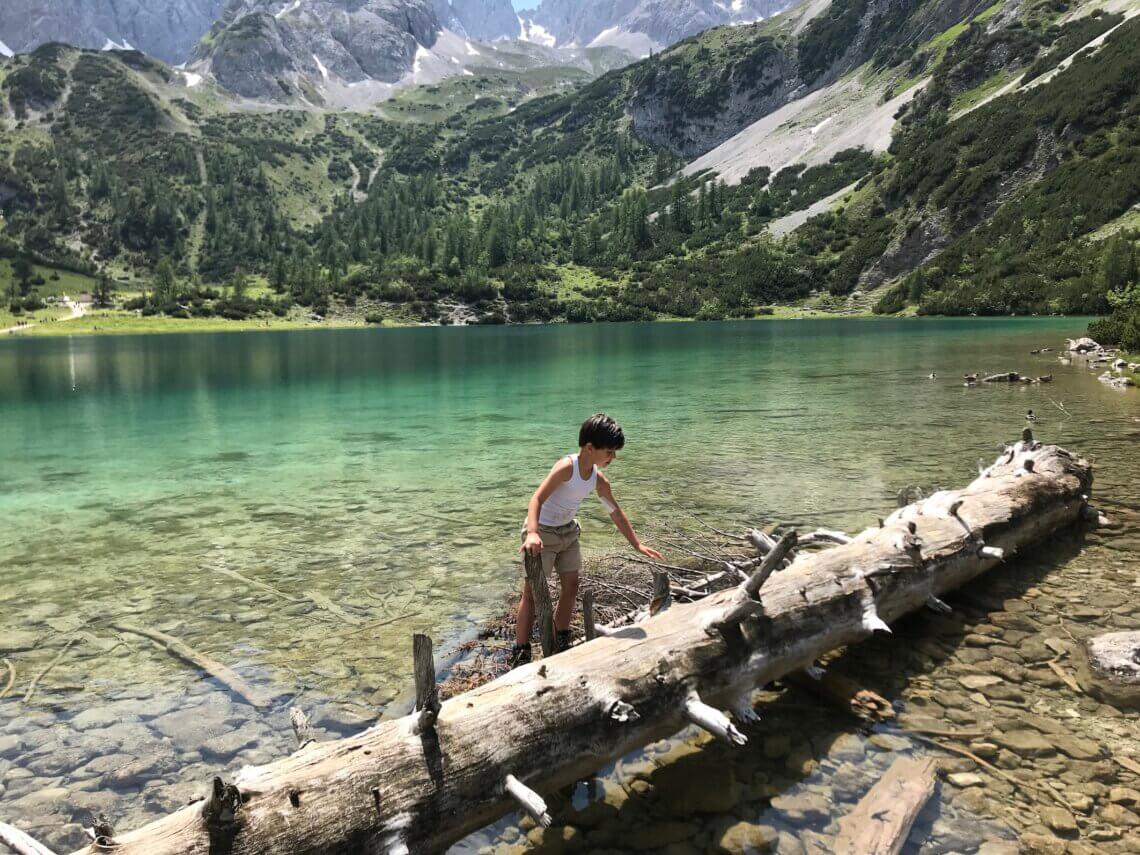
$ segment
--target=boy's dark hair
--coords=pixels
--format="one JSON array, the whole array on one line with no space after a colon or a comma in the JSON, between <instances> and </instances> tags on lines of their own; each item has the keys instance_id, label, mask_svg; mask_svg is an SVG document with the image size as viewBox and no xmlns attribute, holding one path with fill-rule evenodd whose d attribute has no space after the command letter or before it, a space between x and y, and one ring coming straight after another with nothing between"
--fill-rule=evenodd
<instances>
[{"instance_id":1,"label":"boy's dark hair","mask_svg":"<svg viewBox=\"0 0 1140 855\"><path fill-rule=\"evenodd\" d=\"M625 440L622 428L618 425L614 419L603 413L598 413L587 419L582 425L579 432L579 447L584 446L588 443L599 449L612 449L619 450L623 448Z\"/></svg>"}]
</instances>

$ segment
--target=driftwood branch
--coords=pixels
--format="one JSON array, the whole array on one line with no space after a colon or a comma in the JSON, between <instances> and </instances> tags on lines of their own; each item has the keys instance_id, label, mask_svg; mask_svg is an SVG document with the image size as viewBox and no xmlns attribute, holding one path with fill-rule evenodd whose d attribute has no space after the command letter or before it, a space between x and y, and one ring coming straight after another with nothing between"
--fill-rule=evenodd
<instances>
[{"instance_id":1,"label":"driftwood branch","mask_svg":"<svg viewBox=\"0 0 1140 855\"><path fill-rule=\"evenodd\" d=\"M932 757L912 758L897 759L852 812L839 821L840 828L833 852L837 855L896 855L901 851L911 827L922 808L933 794L937 764Z\"/></svg>"},{"instance_id":2,"label":"driftwood branch","mask_svg":"<svg viewBox=\"0 0 1140 855\"><path fill-rule=\"evenodd\" d=\"M6 846L16 855L56 855L51 850L39 843L19 829L0 821L0 842Z\"/></svg>"},{"instance_id":3,"label":"driftwood branch","mask_svg":"<svg viewBox=\"0 0 1140 855\"><path fill-rule=\"evenodd\" d=\"M112 627L118 631L141 636L152 640L173 656L191 664L209 674L257 709L270 707L273 699L271 694L256 689L250 686L227 666L192 648L179 639L160 631L123 622L112 622Z\"/></svg>"},{"instance_id":4,"label":"driftwood branch","mask_svg":"<svg viewBox=\"0 0 1140 855\"><path fill-rule=\"evenodd\" d=\"M0 700L8 695L14 685L16 676L16 669L12 662L5 657L2 661L8 671L7 681L4 687L0 692Z\"/></svg>"},{"instance_id":5,"label":"driftwood branch","mask_svg":"<svg viewBox=\"0 0 1140 855\"><path fill-rule=\"evenodd\" d=\"M66 643L61 651L52 659L48 665L35 675L25 693L23 700L24 703L29 703L34 696L40 682L63 658L77 640L77 636L73 635Z\"/></svg>"},{"instance_id":6,"label":"driftwood branch","mask_svg":"<svg viewBox=\"0 0 1140 855\"><path fill-rule=\"evenodd\" d=\"M321 743L266 766L242 769L234 783L239 799L228 827L207 828L199 806L191 806L116 839L118 855L184 855L233 850L248 855L326 855L346 851L438 851L514 809L529 791L553 792L586 776L636 748L675 732L695 719L735 741L720 709L735 709L754 688L810 665L829 651L868 638L870 613L885 625L998 565L978 554L979 541L1004 550L1006 556L1080 520L1091 485L1091 466L1060 448L1019 443L1010 461L1000 461L962 490L941 491L891 514L882 524L855 535L851 543L800 555L763 585L763 611L741 618L734 641L705 629L731 606L739 588L720 591L691 604L679 603L641 623L624 626L551 659L518 667L492 682L444 701L435 720L435 741L414 734L415 714L383 722L353 737ZM958 501L975 537L946 511ZM922 541L920 550L905 549L907 534ZM511 793L507 776L527 786ZM1018 458L1035 459L1030 473ZM224 832L230 849L215 841Z\"/></svg>"}]
</instances>

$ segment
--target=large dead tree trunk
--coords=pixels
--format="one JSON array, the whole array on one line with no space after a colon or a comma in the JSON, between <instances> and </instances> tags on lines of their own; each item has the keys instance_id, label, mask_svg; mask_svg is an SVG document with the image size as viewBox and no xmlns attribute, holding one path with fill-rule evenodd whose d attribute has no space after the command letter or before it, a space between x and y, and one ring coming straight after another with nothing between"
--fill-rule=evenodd
<instances>
[{"instance_id":1,"label":"large dead tree trunk","mask_svg":"<svg viewBox=\"0 0 1140 855\"><path fill-rule=\"evenodd\" d=\"M1054 446L1043 447L1026 437L963 490L942 492L894 512L881 526L864 531L845 544L820 553L803 553L756 589L755 579L688 605L674 604L643 622L613 630L560 655L516 669L493 682L444 702L434 717L415 714L379 724L352 738L305 745L293 755L267 766L242 770L232 786L215 779L212 797L115 839L115 852L125 855L364 853L437 851L521 805L540 821L548 821L541 798L529 788L549 790L574 782L634 749L694 722L739 745L746 738L720 710L732 709L741 721L755 719L749 699L752 688L804 667L829 650L858 641L945 592L957 588L1022 548L1077 520L1085 510L1092 479L1089 464ZM772 562L764 561L755 575L772 573Z\"/></svg>"}]
</instances>

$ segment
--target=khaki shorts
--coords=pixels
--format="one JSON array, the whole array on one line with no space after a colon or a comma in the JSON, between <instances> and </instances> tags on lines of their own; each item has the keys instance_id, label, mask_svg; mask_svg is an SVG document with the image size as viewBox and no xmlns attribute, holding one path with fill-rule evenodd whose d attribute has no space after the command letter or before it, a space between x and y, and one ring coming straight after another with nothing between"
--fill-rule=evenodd
<instances>
[{"instance_id":1,"label":"khaki shorts","mask_svg":"<svg viewBox=\"0 0 1140 855\"><path fill-rule=\"evenodd\" d=\"M580 545L581 527L576 519L566 525L555 527L539 525L539 534L543 543L541 557L544 574L550 575L555 569L559 574L578 573L582 570L582 559ZM522 541L525 542L527 532L524 524L521 534Z\"/></svg>"}]
</instances>

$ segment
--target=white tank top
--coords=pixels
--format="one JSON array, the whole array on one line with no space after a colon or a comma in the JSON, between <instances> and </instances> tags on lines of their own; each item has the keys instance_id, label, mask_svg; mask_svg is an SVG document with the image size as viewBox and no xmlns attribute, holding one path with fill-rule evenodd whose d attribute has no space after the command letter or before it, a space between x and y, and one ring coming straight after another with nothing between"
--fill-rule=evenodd
<instances>
[{"instance_id":1,"label":"white tank top","mask_svg":"<svg viewBox=\"0 0 1140 855\"><path fill-rule=\"evenodd\" d=\"M554 527L564 526L572 522L583 499L595 489L597 480L597 467L593 466L589 479L582 479L579 470L579 453L567 455L572 462L572 473L569 480L560 484L541 506L539 518L539 525Z\"/></svg>"}]
</instances>

